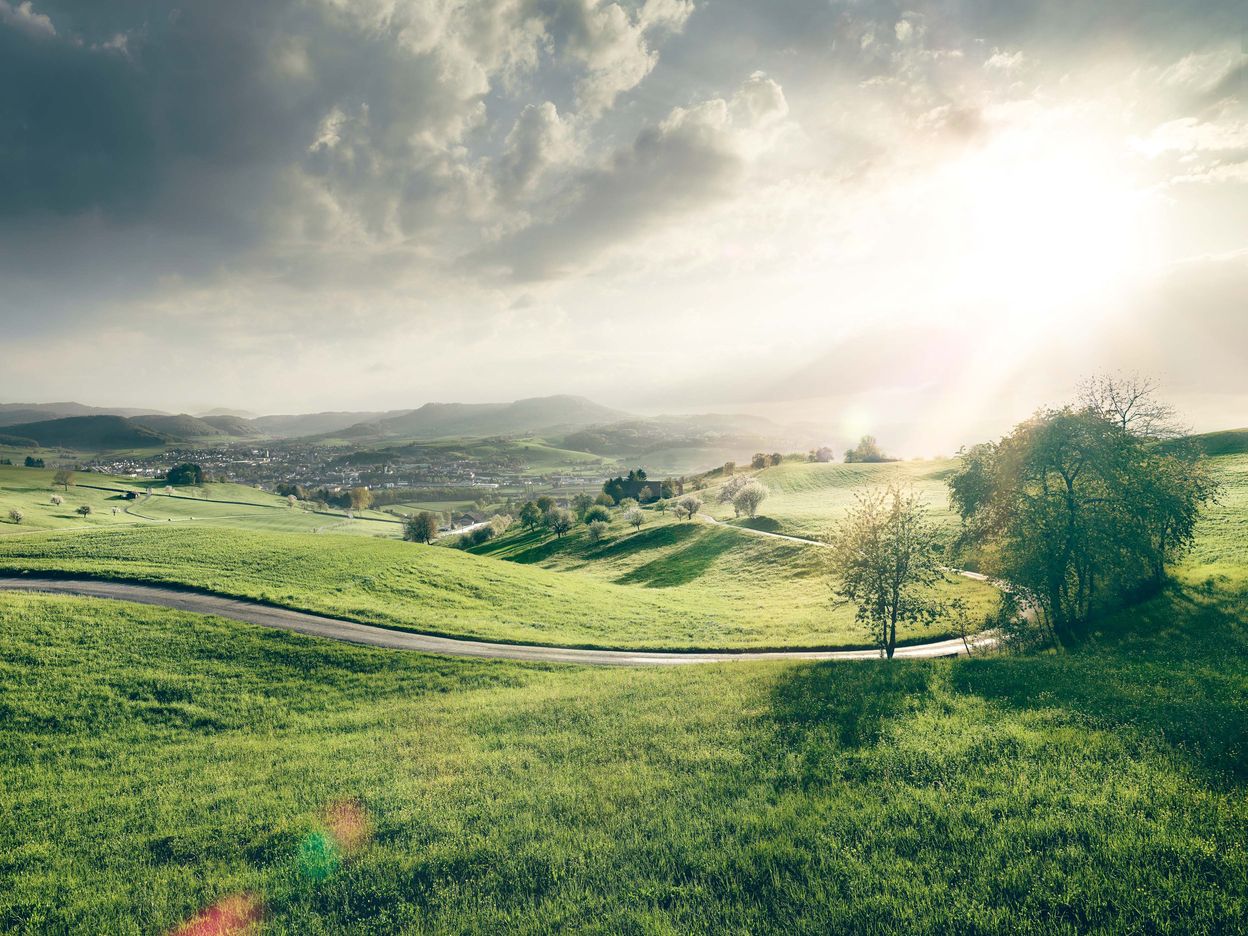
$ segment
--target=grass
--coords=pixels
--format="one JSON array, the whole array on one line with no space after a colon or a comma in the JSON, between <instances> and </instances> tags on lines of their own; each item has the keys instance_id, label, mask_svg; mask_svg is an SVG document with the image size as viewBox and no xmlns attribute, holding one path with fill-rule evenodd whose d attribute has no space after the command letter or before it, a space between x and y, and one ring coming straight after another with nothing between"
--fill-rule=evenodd
<instances>
[{"instance_id":1,"label":"grass","mask_svg":"<svg viewBox=\"0 0 1248 936\"><path fill-rule=\"evenodd\" d=\"M190 586L398 628L492 640L577 646L668 649L863 646L867 640L847 607L833 608L831 592L819 571L817 547L764 541L739 531L692 524L656 525L637 536L620 536L588 553L581 533L550 546L529 543L547 558L523 563L382 539L247 531L196 523L61 535L46 534L0 539L0 570L57 571ZM960 579L957 588L986 607L996 595L989 586ZM906 629L903 639L912 643L949 635L947 628Z\"/></svg>"},{"instance_id":2,"label":"grass","mask_svg":"<svg viewBox=\"0 0 1248 936\"><path fill-rule=\"evenodd\" d=\"M854 664L738 664L666 670L585 669L442 659L335 644L162 609L41 596L0 595L0 930L16 933L162 934L207 906L243 894L263 908L262 934L550 932L627 933L1240 933L1248 931L1248 649L1243 598L1175 592L1106 625L1088 646L1064 656Z\"/></svg>"},{"instance_id":3,"label":"grass","mask_svg":"<svg viewBox=\"0 0 1248 936\"><path fill-rule=\"evenodd\" d=\"M865 486L886 484L895 481L910 484L925 499L932 520L952 527L957 517L948 507L948 491L945 480L958 463L953 460L926 460L877 464L799 463L789 462L757 472L756 476L770 491L759 511L768 531L816 539L827 538L854 503L856 493ZM716 487L701 494L708 512L719 518L743 525L746 521L734 519L731 505L716 503Z\"/></svg>"}]
</instances>

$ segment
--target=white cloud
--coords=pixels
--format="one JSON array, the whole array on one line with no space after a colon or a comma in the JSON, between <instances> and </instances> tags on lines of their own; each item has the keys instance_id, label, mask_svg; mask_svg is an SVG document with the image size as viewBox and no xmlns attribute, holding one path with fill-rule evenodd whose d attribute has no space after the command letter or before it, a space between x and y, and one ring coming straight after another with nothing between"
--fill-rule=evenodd
<instances>
[{"instance_id":1,"label":"white cloud","mask_svg":"<svg viewBox=\"0 0 1248 936\"><path fill-rule=\"evenodd\" d=\"M21 30L30 35L43 38L51 38L57 35L56 30L49 16L34 11L30 0L25 0L14 7L6 0L0 0L0 22Z\"/></svg>"},{"instance_id":2,"label":"white cloud","mask_svg":"<svg viewBox=\"0 0 1248 936\"><path fill-rule=\"evenodd\" d=\"M546 172L553 167L569 163L579 152L573 129L569 123L563 120L552 102L547 101L539 105L529 105L524 108L505 140L503 150L498 163L499 189L510 198L532 193Z\"/></svg>"}]
</instances>

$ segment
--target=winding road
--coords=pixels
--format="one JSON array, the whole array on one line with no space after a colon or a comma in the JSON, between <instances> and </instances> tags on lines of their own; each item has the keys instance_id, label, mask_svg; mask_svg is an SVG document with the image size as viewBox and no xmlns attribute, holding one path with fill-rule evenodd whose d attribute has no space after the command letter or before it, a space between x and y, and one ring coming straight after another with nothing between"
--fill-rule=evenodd
<instances>
[{"instance_id":1,"label":"winding road","mask_svg":"<svg viewBox=\"0 0 1248 936\"><path fill-rule=\"evenodd\" d=\"M863 660L879 658L878 650L666 652L588 649L486 642L395 630L213 594L145 584L97 580L0 576L0 591L26 591L128 601L217 616L318 637L382 648L468 657L550 663L569 663L599 665L680 665L742 661L779 660ZM899 658L931 658L966 654L966 648L959 637L925 644L898 647L894 655ZM989 635L980 635L970 640L971 647L988 647L996 641Z\"/></svg>"}]
</instances>

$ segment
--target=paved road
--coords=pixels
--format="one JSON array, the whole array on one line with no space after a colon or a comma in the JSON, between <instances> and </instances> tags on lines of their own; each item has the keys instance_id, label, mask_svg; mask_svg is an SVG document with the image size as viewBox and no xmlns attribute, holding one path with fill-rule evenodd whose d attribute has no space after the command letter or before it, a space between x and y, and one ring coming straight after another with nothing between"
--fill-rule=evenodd
<instances>
[{"instance_id":1,"label":"paved road","mask_svg":"<svg viewBox=\"0 0 1248 936\"><path fill-rule=\"evenodd\" d=\"M830 651L794 651L667 653L661 652L595 650L541 646L527 646L450 638L388 629L211 594L186 591L162 586L90 580L50 579L11 576L0 578L0 590L30 591L129 601L236 619L253 624L369 646L468 657L604 665L680 665L717 662L771 660L861 660L879 658L878 650ZM965 654L962 639L954 639L898 648L895 655L900 658L930 658ZM972 646L988 646L993 638L982 636L972 639Z\"/></svg>"}]
</instances>

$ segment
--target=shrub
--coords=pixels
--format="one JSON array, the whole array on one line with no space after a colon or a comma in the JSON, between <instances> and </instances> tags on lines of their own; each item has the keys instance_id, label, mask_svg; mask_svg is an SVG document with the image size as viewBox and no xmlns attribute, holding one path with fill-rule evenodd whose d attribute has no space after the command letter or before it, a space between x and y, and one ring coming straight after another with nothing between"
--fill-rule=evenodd
<instances>
[{"instance_id":1,"label":"shrub","mask_svg":"<svg viewBox=\"0 0 1248 936\"><path fill-rule=\"evenodd\" d=\"M594 520L588 524L587 534L591 543L598 543L605 537L609 530L609 524L600 520Z\"/></svg>"},{"instance_id":2,"label":"shrub","mask_svg":"<svg viewBox=\"0 0 1248 936\"><path fill-rule=\"evenodd\" d=\"M594 505L587 510L584 515L584 521L588 524L594 522L599 522L610 523L611 519L611 514L609 509L601 505Z\"/></svg>"},{"instance_id":3,"label":"shrub","mask_svg":"<svg viewBox=\"0 0 1248 936\"><path fill-rule=\"evenodd\" d=\"M9 519L16 524L21 524L24 519L24 514L19 508L11 508L8 513Z\"/></svg>"}]
</instances>

